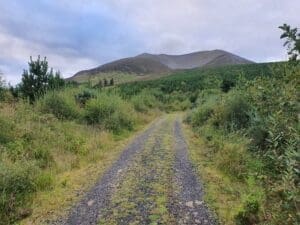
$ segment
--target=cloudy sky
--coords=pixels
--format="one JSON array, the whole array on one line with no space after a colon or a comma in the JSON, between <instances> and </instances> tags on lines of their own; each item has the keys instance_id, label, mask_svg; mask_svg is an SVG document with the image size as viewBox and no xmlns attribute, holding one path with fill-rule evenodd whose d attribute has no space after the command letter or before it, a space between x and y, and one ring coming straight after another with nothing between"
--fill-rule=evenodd
<instances>
[{"instance_id":1,"label":"cloudy sky","mask_svg":"<svg viewBox=\"0 0 300 225\"><path fill-rule=\"evenodd\" d=\"M16 0L0 0L0 69L8 82L15 84L20 81L22 70L26 67L30 56L47 56L50 66L62 72L65 78L80 70L94 67L119 58L136 55L144 52L155 53L182 54L202 50L223 49L257 62L284 60L287 56L279 38L281 32L277 27L283 23L287 23L300 28L300 0L294 0L138 0Z\"/></svg>"}]
</instances>

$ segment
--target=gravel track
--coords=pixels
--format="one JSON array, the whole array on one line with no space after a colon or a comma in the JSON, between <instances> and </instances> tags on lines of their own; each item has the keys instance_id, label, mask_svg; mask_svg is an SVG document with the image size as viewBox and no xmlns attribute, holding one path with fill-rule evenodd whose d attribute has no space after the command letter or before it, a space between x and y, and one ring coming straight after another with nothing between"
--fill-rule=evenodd
<instances>
[{"instance_id":1,"label":"gravel track","mask_svg":"<svg viewBox=\"0 0 300 225\"><path fill-rule=\"evenodd\" d=\"M173 205L171 206L171 210L175 215L177 219L177 224L188 224L186 225L199 224L212 225L217 224L216 221L209 210L205 204L203 200L203 188L194 171L191 163L188 157L188 147L183 136L180 122L176 119L174 126L174 137L175 141L174 145L175 151L174 178L175 187L179 190L175 193L175 199L173 199Z\"/></svg>"},{"instance_id":2,"label":"gravel track","mask_svg":"<svg viewBox=\"0 0 300 225\"><path fill-rule=\"evenodd\" d=\"M142 151L144 148L145 143L149 137L155 130L160 124L162 121L160 120L154 124L143 133L134 140L122 153L118 160L107 170L101 178L96 184L86 195L82 200L78 202L76 206L71 210L69 215L66 221L62 220L51 223L54 225L58 224L65 225L86 225L97 224L98 219L100 210L106 207L109 203L113 188L115 184L119 179L121 175L120 171L124 171L130 163L134 155Z\"/></svg>"},{"instance_id":3,"label":"gravel track","mask_svg":"<svg viewBox=\"0 0 300 225\"><path fill-rule=\"evenodd\" d=\"M119 158L104 174L90 191L71 209L67 218L50 223L52 225L94 225L100 222L102 224L116 224L120 225L133 224L168 224L191 225L196 224L215 225L217 223L213 215L203 201L203 189L201 184L193 170L192 165L188 158L188 148L181 130L181 121L172 116L170 120L163 119L159 120L139 136L129 145L125 149ZM153 201L159 199L159 205ZM170 140L165 143L161 140ZM170 139L164 139L169 135ZM128 205L133 207L131 211ZM162 218L158 220L155 217Z\"/></svg>"},{"instance_id":4,"label":"gravel track","mask_svg":"<svg viewBox=\"0 0 300 225\"><path fill-rule=\"evenodd\" d=\"M147 225L153 222L149 216L152 215L155 210L156 205L155 200L161 193L157 193L154 187L162 183L165 183L163 177L167 170L166 166L167 162L165 158L164 150L162 149L165 133L169 133L170 129L166 131L167 123L163 123L151 136L147 141L145 149L140 153L136 155L132 161L130 166L126 172L126 174L119 183L112 198L110 203L104 213L101 213L100 224L106 225L107 224L132 224Z\"/></svg>"}]
</instances>

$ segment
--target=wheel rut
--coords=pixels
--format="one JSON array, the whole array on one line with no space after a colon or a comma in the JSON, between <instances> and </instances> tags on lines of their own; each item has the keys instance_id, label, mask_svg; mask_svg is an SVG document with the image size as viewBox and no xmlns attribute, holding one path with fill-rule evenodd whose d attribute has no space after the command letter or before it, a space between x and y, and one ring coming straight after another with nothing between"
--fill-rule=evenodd
<instances>
[{"instance_id":1,"label":"wheel rut","mask_svg":"<svg viewBox=\"0 0 300 225\"><path fill-rule=\"evenodd\" d=\"M181 127L180 121L176 119L174 126L174 136L175 140L174 144L175 154L174 175L173 180L173 185L175 185L176 189L174 193L173 204L171 210L174 215L176 215L176 219L178 224L217 224L215 219L212 213L205 204L203 200L203 194L204 196L203 188L201 183L198 179L194 171L191 163L188 157L188 147L182 132Z\"/></svg>"},{"instance_id":2,"label":"wheel rut","mask_svg":"<svg viewBox=\"0 0 300 225\"><path fill-rule=\"evenodd\" d=\"M215 220L208 208L203 201L203 189L201 183L197 178L188 157L188 148L181 130L181 121L173 115L161 119L134 140L123 152L120 157L102 177L90 191L71 209L68 217L49 224L78 225L104 224L107 225L114 224L123 225L128 224L145 225L149 224L153 225L166 224L216 224Z\"/></svg>"}]
</instances>

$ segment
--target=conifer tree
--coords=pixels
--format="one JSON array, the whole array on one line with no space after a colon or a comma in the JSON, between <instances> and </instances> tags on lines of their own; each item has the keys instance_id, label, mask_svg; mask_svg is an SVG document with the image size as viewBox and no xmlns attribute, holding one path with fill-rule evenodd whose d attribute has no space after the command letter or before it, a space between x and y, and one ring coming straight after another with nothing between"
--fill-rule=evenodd
<instances>
[{"instance_id":1,"label":"conifer tree","mask_svg":"<svg viewBox=\"0 0 300 225\"><path fill-rule=\"evenodd\" d=\"M4 88L5 85L5 82L3 78L3 74L0 70L0 101L4 99L5 86Z\"/></svg>"},{"instance_id":2,"label":"conifer tree","mask_svg":"<svg viewBox=\"0 0 300 225\"><path fill-rule=\"evenodd\" d=\"M290 56L290 60L292 61L296 61L300 56L300 33L299 33L297 28L292 28L288 25L286 24L284 24L281 26L278 27L283 31L283 33L280 38L282 39L286 39L284 46L287 46L288 54Z\"/></svg>"},{"instance_id":3,"label":"conifer tree","mask_svg":"<svg viewBox=\"0 0 300 225\"><path fill-rule=\"evenodd\" d=\"M35 62L30 56L30 62L28 63L29 67L29 70L24 70L23 73L22 77L22 81L20 85L20 90L22 94L24 97L29 99L30 103L33 103L36 99L44 94L49 89L51 89L59 87L64 85L65 81L60 77L60 73L59 71L54 74L56 75L53 75L53 69L48 70L48 63L45 56L43 60L42 61L39 55L38 58Z\"/></svg>"},{"instance_id":4,"label":"conifer tree","mask_svg":"<svg viewBox=\"0 0 300 225\"><path fill-rule=\"evenodd\" d=\"M108 86L108 82L106 78L104 78L103 82L104 80L103 84L104 82L104 87Z\"/></svg>"},{"instance_id":5,"label":"conifer tree","mask_svg":"<svg viewBox=\"0 0 300 225\"><path fill-rule=\"evenodd\" d=\"M110 86L113 86L114 84L114 79L112 77L110 80Z\"/></svg>"}]
</instances>

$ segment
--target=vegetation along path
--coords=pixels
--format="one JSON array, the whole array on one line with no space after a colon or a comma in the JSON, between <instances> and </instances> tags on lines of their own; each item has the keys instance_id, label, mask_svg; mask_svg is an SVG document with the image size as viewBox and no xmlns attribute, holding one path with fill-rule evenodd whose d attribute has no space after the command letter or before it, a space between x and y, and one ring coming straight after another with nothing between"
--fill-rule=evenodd
<instances>
[{"instance_id":1,"label":"vegetation along path","mask_svg":"<svg viewBox=\"0 0 300 225\"><path fill-rule=\"evenodd\" d=\"M181 120L174 115L170 115L163 118L153 125L141 135L134 140L123 152L119 159L105 174L99 181L75 207L71 211L68 218L64 221L58 221L54 224L80 225L87 224L138 224L136 225L148 224L217 224L209 210L202 200L203 192L201 185L193 171L192 166L188 159L187 146L181 130Z\"/></svg>"}]
</instances>

